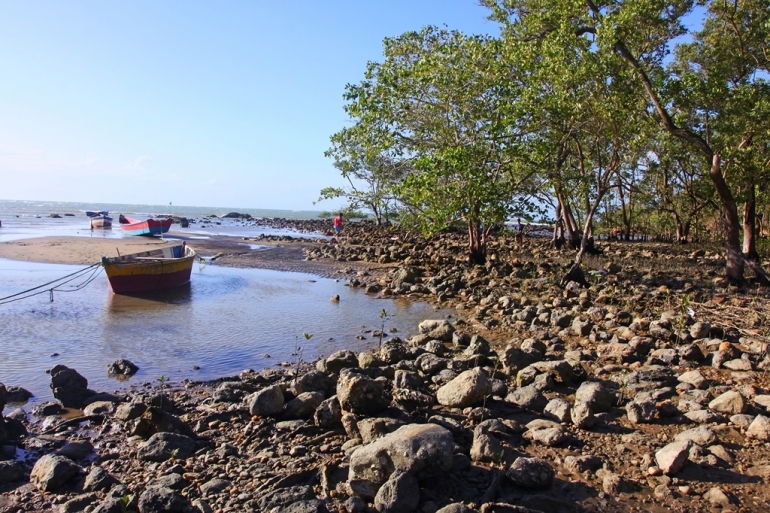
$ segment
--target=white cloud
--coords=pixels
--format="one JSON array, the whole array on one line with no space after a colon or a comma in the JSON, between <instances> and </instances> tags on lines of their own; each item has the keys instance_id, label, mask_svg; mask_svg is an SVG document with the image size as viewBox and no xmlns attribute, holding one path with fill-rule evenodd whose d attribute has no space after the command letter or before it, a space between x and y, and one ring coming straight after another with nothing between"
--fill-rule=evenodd
<instances>
[{"instance_id":1,"label":"white cloud","mask_svg":"<svg viewBox=\"0 0 770 513\"><path fill-rule=\"evenodd\" d=\"M134 162L130 163L123 167L123 169L128 170L144 171L147 170L147 164L153 159L149 156L139 156Z\"/></svg>"}]
</instances>

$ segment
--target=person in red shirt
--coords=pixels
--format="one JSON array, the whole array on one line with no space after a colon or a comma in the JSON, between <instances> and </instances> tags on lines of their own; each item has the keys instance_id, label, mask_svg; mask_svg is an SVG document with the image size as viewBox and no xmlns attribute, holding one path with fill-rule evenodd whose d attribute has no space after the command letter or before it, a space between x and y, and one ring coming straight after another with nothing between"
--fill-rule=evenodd
<instances>
[{"instance_id":1,"label":"person in red shirt","mask_svg":"<svg viewBox=\"0 0 770 513\"><path fill-rule=\"evenodd\" d=\"M336 235L337 235L341 234L343 217L342 213L339 213L337 217L334 218L333 223L334 228Z\"/></svg>"}]
</instances>

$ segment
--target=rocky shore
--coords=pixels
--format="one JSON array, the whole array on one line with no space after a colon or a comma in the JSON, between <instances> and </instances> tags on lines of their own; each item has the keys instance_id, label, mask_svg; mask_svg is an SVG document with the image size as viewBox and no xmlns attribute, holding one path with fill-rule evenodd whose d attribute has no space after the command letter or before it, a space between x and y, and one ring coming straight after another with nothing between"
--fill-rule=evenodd
<instances>
[{"instance_id":1,"label":"rocky shore","mask_svg":"<svg viewBox=\"0 0 770 513\"><path fill-rule=\"evenodd\" d=\"M289 511L294 512L388 512L767 511L770 507L770 416L768 291L762 288L734 289L720 276L721 254L715 249L645 243L596 243L601 253L586 260L590 287L558 283L571 262L572 252L552 249L547 239L530 238L520 245L501 234L490 241L487 265L468 266L462 234L447 233L428 241L409 233L349 223L339 241L280 241L288 252L304 251L306 269L325 269L372 294L406 297L457 308L458 318L424 320L415 336L404 339L385 333L379 350L356 354L344 350L309 365L298 358L291 368L241 374L212 382L160 383L137 392L97 393L76 370L57 365L50 373L56 403L37 405L30 414L5 403L24 401L19 389L0 386L0 493L0 511L179 512ZM249 265L253 252L222 253L214 264ZM319 221L293 223L307 230L325 229ZM111 373L133 372L128 362L116 362Z\"/></svg>"}]
</instances>

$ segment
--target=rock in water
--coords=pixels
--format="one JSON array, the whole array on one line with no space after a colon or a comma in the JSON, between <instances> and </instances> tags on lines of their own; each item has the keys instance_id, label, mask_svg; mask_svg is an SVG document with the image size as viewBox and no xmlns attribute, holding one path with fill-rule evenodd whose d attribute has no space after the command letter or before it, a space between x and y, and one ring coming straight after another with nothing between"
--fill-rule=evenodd
<instances>
[{"instance_id":1,"label":"rock in water","mask_svg":"<svg viewBox=\"0 0 770 513\"><path fill-rule=\"evenodd\" d=\"M108 374L115 375L133 376L140 368L134 364L130 361L126 359L120 359L108 365Z\"/></svg>"},{"instance_id":2,"label":"rock in water","mask_svg":"<svg viewBox=\"0 0 770 513\"><path fill-rule=\"evenodd\" d=\"M420 478L438 474L450 470L452 466L454 441L451 432L440 426L433 424L412 424L403 427L365 446L356 449L350 457L349 478L368 480L377 483L384 483L395 470L411 473Z\"/></svg>"}]
</instances>

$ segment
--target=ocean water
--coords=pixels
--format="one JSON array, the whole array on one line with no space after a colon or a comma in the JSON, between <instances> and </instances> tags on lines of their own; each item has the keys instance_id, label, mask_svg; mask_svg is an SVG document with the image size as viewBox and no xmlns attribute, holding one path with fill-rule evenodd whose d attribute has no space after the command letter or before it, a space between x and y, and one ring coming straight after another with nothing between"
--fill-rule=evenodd
<instances>
[{"instance_id":1,"label":"ocean water","mask_svg":"<svg viewBox=\"0 0 770 513\"><path fill-rule=\"evenodd\" d=\"M195 220L188 229L173 224L171 230L205 237L219 235L246 237L264 235L289 235L297 237L316 237L317 233L305 233L287 229L275 229L259 224L257 220L268 218L303 219L317 219L321 211L308 211L164 205L147 205L0 200L0 242L25 238L59 235L93 237L120 238L122 234L117 222L118 214L140 219L162 215L173 215ZM84 212L108 210L114 218L115 225L110 229L92 229ZM220 218L231 212L237 212L251 215L255 220L251 221L236 219L209 219L210 214ZM58 214L61 218L52 218L51 214Z\"/></svg>"}]
</instances>

